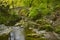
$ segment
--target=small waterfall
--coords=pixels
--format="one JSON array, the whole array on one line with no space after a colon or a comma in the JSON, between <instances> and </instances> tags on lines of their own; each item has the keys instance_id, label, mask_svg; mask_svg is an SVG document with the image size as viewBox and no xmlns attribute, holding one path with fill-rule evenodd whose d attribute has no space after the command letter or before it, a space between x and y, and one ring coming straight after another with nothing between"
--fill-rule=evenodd
<instances>
[{"instance_id":1,"label":"small waterfall","mask_svg":"<svg viewBox=\"0 0 60 40\"><path fill-rule=\"evenodd\" d=\"M25 40L23 31L24 29L20 27L12 27L12 33L11 31L9 40Z\"/></svg>"},{"instance_id":2,"label":"small waterfall","mask_svg":"<svg viewBox=\"0 0 60 40\"><path fill-rule=\"evenodd\" d=\"M0 38L0 40L25 40L24 34L23 31L24 33L24 28L18 26L14 26L10 27L11 26L6 26L3 24L1 25L0 26L0 36L3 38ZM6 35L4 39L4 37L1 36L3 36ZM7 37L7 35L8 35L8 36Z\"/></svg>"}]
</instances>

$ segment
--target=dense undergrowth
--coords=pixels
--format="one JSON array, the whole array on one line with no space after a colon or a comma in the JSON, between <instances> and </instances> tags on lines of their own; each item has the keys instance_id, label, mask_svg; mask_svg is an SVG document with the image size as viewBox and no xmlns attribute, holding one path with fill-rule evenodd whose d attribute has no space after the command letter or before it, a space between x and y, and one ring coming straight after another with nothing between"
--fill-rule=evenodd
<instances>
[{"instance_id":1,"label":"dense undergrowth","mask_svg":"<svg viewBox=\"0 0 60 40\"><path fill-rule=\"evenodd\" d=\"M39 37L36 33L37 32L33 32L33 29L37 29L39 31L46 30L44 31L50 32L54 32L58 34L60 34L60 1L58 0L12 0L14 1L10 0L3 0L5 1L0 0L0 24L5 24L7 26L13 26L17 23L20 23L17 25L21 25L24 26L25 30L25 32L26 40L49 40L45 38L41 38L43 37L39 35ZM30 35L32 34L36 34L37 35ZM51 40L53 40L52 38ZM28 34L29 34L29 35L28 36Z\"/></svg>"}]
</instances>

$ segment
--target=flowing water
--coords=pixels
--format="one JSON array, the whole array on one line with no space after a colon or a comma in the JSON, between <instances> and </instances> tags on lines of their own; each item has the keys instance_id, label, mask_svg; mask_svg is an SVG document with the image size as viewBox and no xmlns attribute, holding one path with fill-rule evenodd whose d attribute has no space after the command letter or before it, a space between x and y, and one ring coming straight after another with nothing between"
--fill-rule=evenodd
<instances>
[{"instance_id":1,"label":"flowing water","mask_svg":"<svg viewBox=\"0 0 60 40\"><path fill-rule=\"evenodd\" d=\"M10 33L10 40L25 40L23 32L24 29L19 27L15 27L11 28L14 30Z\"/></svg>"},{"instance_id":2,"label":"flowing water","mask_svg":"<svg viewBox=\"0 0 60 40\"><path fill-rule=\"evenodd\" d=\"M11 27L7 27L3 25L0 25L0 40L25 40L24 33L24 28L18 27L20 26L16 26L9 28Z\"/></svg>"}]
</instances>

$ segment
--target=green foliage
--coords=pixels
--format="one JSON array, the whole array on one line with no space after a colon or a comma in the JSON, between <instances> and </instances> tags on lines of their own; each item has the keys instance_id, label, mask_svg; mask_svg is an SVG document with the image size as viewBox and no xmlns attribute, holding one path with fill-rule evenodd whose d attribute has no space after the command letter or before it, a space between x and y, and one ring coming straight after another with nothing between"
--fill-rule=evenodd
<instances>
[{"instance_id":1,"label":"green foliage","mask_svg":"<svg viewBox=\"0 0 60 40\"><path fill-rule=\"evenodd\" d=\"M8 40L9 35L0 35L0 40Z\"/></svg>"},{"instance_id":2,"label":"green foliage","mask_svg":"<svg viewBox=\"0 0 60 40\"><path fill-rule=\"evenodd\" d=\"M45 38L40 38L40 40L48 40Z\"/></svg>"},{"instance_id":3,"label":"green foliage","mask_svg":"<svg viewBox=\"0 0 60 40\"><path fill-rule=\"evenodd\" d=\"M13 8L13 7L25 7L30 9L28 9L29 10L29 14L28 17L32 18L33 19L35 20L35 19L40 19L38 17L40 17L41 18L41 15L45 15L52 12L54 10L54 8L56 8L56 7L60 7L59 0L38 0L38 1L37 0L13 0L13 1L12 0L5 0L1 2L7 2L3 4L6 6L7 9L9 9L9 8ZM3 10L6 11L5 8ZM9 8L7 6L9 6ZM6 3L8 3L6 4ZM8 5L7 5L8 4ZM8 10L7 10L8 11ZM39 16L38 15L39 15ZM38 17L37 17L38 16Z\"/></svg>"},{"instance_id":4,"label":"green foliage","mask_svg":"<svg viewBox=\"0 0 60 40\"><path fill-rule=\"evenodd\" d=\"M14 11L11 12L10 8L11 10L10 5L7 1L6 3L7 0L4 1L0 1L0 24L6 24L11 25L7 23L10 23L8 22L15 20L19 18ZM13 22L12 26L14 24Z\"/></svg>"},{"instance_id":5,"label":"green foliage","mask_svg":"<svg viewBox=\"0 0 60 40\"><path fill-rule=\"evenodd\" d=\"M56 26L58 27L55 27L55 32L59 34L60 34L60 26Z\"/></svg>"},{"instance_id":6,"label":"green foliage","mask_svg":"<svg viewBox=\"0 0 60 40\"><path fill-rule=\"evenodd\" d=\"M41 18L42 17L42 13L39 9L35 8L32 8L30 11L29 17L31 17L31 19L35 20Z\"/></svg>"},{"instance_id":7,"label":"green foliage","mask_svg":"<svg viewBox=\"0 0 60 40\"><path fill-rule=\"evenodd\" d=\"M44 28L45 28L46 31L53 31L53 29L51 25L45 24Z\"/></svg>"},{"instance_id":8,"label":"green foliage","mask_svg":"<svg viewBox=\"0 0 60 40\"><path fill-rule=\"evenodd\" d=\"M0 24L5 24L5 25L12 26L15 25L15 23L17 23L18 21L20 21L21 25L26 26L28 27L25 31L26 31L26 34L28 34L28 33L32 33L33 31L28 29L29 27L35 28L40 30L46 30L46 31L55 31L56 33L60 33L60 26L59 27L55 27L55 30L54 27L51 25L51 23L49 23L48 19L46 20L44 18L46 18L47 14L48 16L51 15L53 11L55 11L56 10L56 8L60 8L60 0L5 0L3 1L3 0L0 0ZM45 38L40 38L40 37L34 38L34 37L27 37L26 40L47 40ZM19 11L19 13L17 12L17 9L16 10L10 10L14 8L17 8L17 7L22 7ZM24 19L20 21L22 15ZM32 19L33 21L30 20L27 20L28 17L29 19ZM37 26L37 24L39 25ZM24 17L27 17L27 18ZM19 14L17 15L17 14ZM45 17L43 18L43 17ZM18 9L19 9L19 8ZM17 12L17 13L16 12ZM19 16L18 15L19 15ZM29 21L30 21L30 22ZM52 27L53 27L53 28Z\"/></svg>"}]
</instances>

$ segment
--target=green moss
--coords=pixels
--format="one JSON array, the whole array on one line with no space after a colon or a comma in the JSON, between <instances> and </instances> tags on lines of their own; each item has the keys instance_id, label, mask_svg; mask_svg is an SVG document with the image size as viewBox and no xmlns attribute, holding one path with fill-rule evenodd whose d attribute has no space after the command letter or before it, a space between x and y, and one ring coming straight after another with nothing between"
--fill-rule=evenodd
<instances>
[{"instance_id":1,"label":"green moss","mask_svg":"<svg viewBox=\"0 0 60 40\"><path fill-rule=\"evenodd\" d=\"M32 32L33 31L27 28L26 30L25 28L25 39L28 40L48 40L46 38L42 38L44 35L43 34L39 35L35 34L37 35L32 35L30 34L34 34L36 33ZM29 34L29 35L28 36L28 34Z\"/></svg>"},{"instance_id":2,"label":"green moss","mask_svg":"<svg viewBox=\"0 0 60 40\"><path fill-rule=\"evenodd\" d=\"M48 40L45 38L40 38L40 40Z\"/></svg>"},{"instance_id":3,"label":"green moss","mask_svg":"<svg viewBox=\"0 0 60 40\"><path fill-rule=\"evenodd\" d=\"M26 40L47 40L46 38L42 38L36 37L38 38L32 37L26 37Z\"/></svg>"},{"instance_id":4,"label":"green moss","mask_svg":"<svg viewBox=\"0 0 60 40\"><path fill-rule=\"evenodd\" d=\"M60 26L55 27L55 31L54 29L55 32L60 34Z\"/></svg>"},{"instance_id":5,"label":"green moss","mask_svg":"<svg viewBox=\"0 0 60 40\"><path fill-rule=\"evenodd\" d=\"M0 38L0 40L8 40L9 36L10 35L1 35Z\"/></svg>"}]
</instances>

